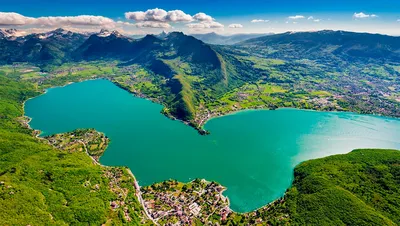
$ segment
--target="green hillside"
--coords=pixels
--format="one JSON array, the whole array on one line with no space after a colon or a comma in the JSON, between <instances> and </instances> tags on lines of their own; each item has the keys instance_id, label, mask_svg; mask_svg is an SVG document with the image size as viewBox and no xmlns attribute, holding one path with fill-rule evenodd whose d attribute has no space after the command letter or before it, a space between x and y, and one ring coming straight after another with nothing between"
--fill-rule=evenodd
<instances>
[{"instance_id":1,"label":"green hillside","mask_svg":"<svg viewBox=\"0 0 400 226\"><path fill-rule=\"evenodd\" d=\"M124 168L112 168L99 166L80 148L72 148L71 151L57 149L50 145L46 139L35 139L33 132L22 125L25 119L21 117L23 113L22 105L27 99L39 94L33 84L17 79L16 74L0 71L0 196L0 225L100 225L104 223L113 224L127 224L136 225L148 222L141 213L142 209L136 198L133 183L133 179ZM130 207L126 210L122 207L112 208L110 202L119 202L122 200ZM128 213L129 217L123 217L124 211Z\"/></svg>"},{"instance_id":2,"label":"green hillside","mask_svg":"<svg viewBox=\"0 0 400 226\"><path fill-rule=\"evenodd\" d=\"M316 160L307 161L298 166L295 170L295 180L293 186L289 190L287 196L287 202L293 219L293 223L301 224L305 223L310 224L339 225L400 225L400 152L392 150L372 150L356 150L346 155L338 155Z\"/></svg>"}]
</instances>

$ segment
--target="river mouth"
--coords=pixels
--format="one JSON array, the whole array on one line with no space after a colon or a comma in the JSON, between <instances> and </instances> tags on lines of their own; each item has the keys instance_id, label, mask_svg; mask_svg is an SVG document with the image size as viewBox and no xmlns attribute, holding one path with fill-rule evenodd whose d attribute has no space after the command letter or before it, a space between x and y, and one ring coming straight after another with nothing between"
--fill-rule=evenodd
<instances>
[{"instance_id":1,"label":"river mouth","mask_svg":"<svg viewBox=\"0 0 400 226\"><path fill-rule=\"evenodd\" d=\"M296 165L303 161L335 154L347 153L356 148L381 148L400 149L400 120L380 117L340 112L320 112L291 109L281 109L274 111L257 110L241 112L213 119L206 123L205 129L212 132L207 136L200 136L197 131L178 121L170 120L160 113L162 106L134 96L107 80L93 80L73 84L63 87L49 89L47 93L27 101L25 105L25 114L32 118L30 125L33 129L42 130L44 135L67 132L79 128L93 128L104 133L111 139L111 143L100 160L102 164L112 166L128 166L135 175L141 186L148 185L172 178L184 182L197 178L216 181L228 188L224 194L229 197L232 210L239 212L249 212L273 201L282 196L293 180L293 170Z\"/></svg>"}]
</instances>

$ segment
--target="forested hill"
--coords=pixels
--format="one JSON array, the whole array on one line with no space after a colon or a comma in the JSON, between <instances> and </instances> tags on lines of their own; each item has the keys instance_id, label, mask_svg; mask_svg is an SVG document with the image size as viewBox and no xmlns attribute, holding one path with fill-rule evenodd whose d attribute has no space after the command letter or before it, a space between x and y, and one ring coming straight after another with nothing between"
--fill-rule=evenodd
<instances>
[{"instance_id":1,"label":"forested hill","mask_svg":"<svg viewBox=\"0 0 400 226\"><path fill-rule=\"evenodd\" d=\"M376 225L391 224L396 225L400 224L400 155L400 151L390 150L372 150L356 150L346 155L339 155L306 162L297 167L295 171L295 180L293 188L290 189L288 196L298 194L295 202L297 206L295 212L299 217L298 222L308 222L312 224L316 223L320 221L332 224L357 225L365 225L370 223Z\"/></svg>"}]
</instances>

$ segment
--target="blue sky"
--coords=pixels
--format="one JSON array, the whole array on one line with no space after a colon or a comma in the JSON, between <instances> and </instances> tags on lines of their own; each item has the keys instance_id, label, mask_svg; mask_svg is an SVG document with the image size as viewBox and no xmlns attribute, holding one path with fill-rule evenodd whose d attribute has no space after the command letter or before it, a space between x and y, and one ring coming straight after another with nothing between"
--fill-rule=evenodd
<instances>
[{"instance_id":1,"label":"blue sky","mask_svg":"<svg viewBox=\"0 0 400 226\"><path fill-rule=\"evenodd\" d=\"M47 17L51 16L55 17L89 15L101 16L120 23L115 26L107 23L108 28L120 30L126 33L136 34L145 33L157 33L163 30L179 30L189 33L203 33L213 31L221 33L260 33L271 32L278 33L288 31L302 31L328 29L372 32L396 35L400 35L400 0L382 0L378 1L366 0L307 0L303 1L287 0L204 0L200 1L176 0L143 0L139 1L133 0L90 0L86 1L82 0L15 0L1 3L0 10L0 27L13 27L33 31L41 29L49 29L58 25L73 29L89 30L98 29L105 24L93 24L93 19L88 26L81 22L49 23L33 22L29 18ZM145 11L156 8L165 10L157 13L168 13L173 10L180 10L186 15L193 16L200 12L212 17L214 22L194 19L182 21L170 21L164 18L160 20L152 18L139 19L138 14L131 14L136 20L126 18L125 12ZM24 17L27 22L12 22L14 19L20 21L15 15L7 14L11 12L16 13Z\"/></svg>"}]
</instances>

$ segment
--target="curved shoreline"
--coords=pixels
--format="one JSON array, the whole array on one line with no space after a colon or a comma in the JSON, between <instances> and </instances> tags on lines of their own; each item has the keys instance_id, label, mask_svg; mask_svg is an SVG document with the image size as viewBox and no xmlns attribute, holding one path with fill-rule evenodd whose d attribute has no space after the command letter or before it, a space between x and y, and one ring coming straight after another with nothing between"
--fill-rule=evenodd
<instances>
[{"instance_id":1,"label":"curved shoreline","mask_svg":"<svg viewBox=\"0 0 400 226\"><path fill-rule=\"evenodd\" d=\"M244 110L240 110L232 112L228 114L212 117L206 121L206 123L213 119L226 116L243 113L251 111L271 111L268 109L242 109ZM30 118L29 117L25 115L25 102L29 100L40 96L47 93L49 89L60 88L61 88L74 83L83 82L83 81L79 81L77 82L71 82L65 85L61 86L52 87L44 90L44 92L37 96L30 98L24 102L23 103L24 116L28 118ZM305 111L319 112L319 111L308 109L287 108L286 108L280 108L276 110L285 109L289 109ZM247 212L238 212L234 211L237 213L247 213L255 211L271 204L275 202L277 200L275 200L254 210ZM344 112L347 113L352 114L356 114L358 113L350 112ZM148 98L138 97L145 99L149 100ZM384 116L375 116L378 117L386 117ZM337 113L337 111L335 111L331 113ZM31 129L29 123L26 124L29 125L30 130ZM280 197L284 197L285 193ZM98 80L96 79L88 79L91 80ZM39 134L36 136L39 137L41 135ZM395 120L399 120L396 117ZM132 92L127 91L131 94ZM87 80L83 80L85 81L89 81ZM133 94L133 95L137 97L137 96ZM158 104L160 103L154 102ZM115 84L114 81L113 84ZM101 79L103 78L98 78Z\"/></svg>"},{"instance_id":2,"label":"curved shoreline","mask_svg":"<svg viewBox=\"0 0 400 226\"><path fill-rule=\"evenodd\" d=\"M50 89L62 88L75 83L83 82L93 80L103 79L108 80L114 84L115 83L105 78L100 78L96 79L91 79L75 82L69 82L67 85L51 87L46 89L37 96L30 98L23 102L23 117L27 119L24 123L30 130L34 131L38 131L34 137L41 140L47 140L40 136L44 131L37 130L31 127L29 123L31 122L32 118L26 115L25 114L25 103L30 100L38 97L48 93ZM216 181L219 184L225 188L221 191L221 195L222 195L227 199L229 206L228 206L230 211L240 214L244 214L253 212L265 207L275 202L276 200L269 203L251 211L245 212L241 212L235 211L230 208L230 201L229 197L222 194L229 189ZM135 188L139 188L139 193L141 194L140 188L141 186L132 172L129 168L125 166L127 168L128 172L134 181L135 183ZM252 109L245 109L245 110L234 112L230 114L211 118L205 122L207 122L212 119L222 117L247 111L252 111ZM114 167L101 164L100 161L95 160L94 158L90 156L86 150L86 154L92 159L92 161L96 164L102 167ZM136 97L139 98L145 99L157 104L163 105L159 103L153 101L147 98L139 97L134 94L128 90L124 89ZM182 120L177 119L171 119L179 121L191 127L190 124ZM144 201L140 201L139 196L138 199L143 208L145 209ZM189 181L182 183L191 183L196 179L189 179ZM160 181L145 186L151 186L151 185L159 183L164 181ZM148 218L151 220L157 225L159 225L152 218ZM148 217L149 215L147 210L145 210ZM105 150L107 152L108 145ZM199 178L205 180L205 178ZM121 88L118 84L117 86ZM262 110L267 110L266 108ZM80 128L75 128L78 129ZM103 133L105 132L100 132ZM281 198L284 196L280 197Z\"/></svg>"},{"instance_id":3,"label":"curved shoreline","mask_svg":"<svg viewBox=\"0 0 400 226\"><path fill-rule=\"evenodd\" d=\"M73 82L69 82L68 84L62 86L58 86L52 87L45 89L44 90L40 95L30 98L23 103L24 116L29 118L29 117L25 115L25 102L29 100L40 96L47 93L50 89L61 88L76 83L83 82L91 80L100 80L102 79L107 80L113 83L113 84L117 84L114 82L110 81L110 79L104 78L97 78L95 79L88 79L80 81ZM214 119L227 116L244 113L252 111L272 111L269 109L244 109L242 110L234 111L224 115L219 115L214 117L210 117L205 123L205 124ZM316 110L308 109L287 108L279 108L276 110L289 109L298 110L302 111L321 112ZM144 99L149 100L154 103L159 104L163 107L163 105L148 98L138 96L128 90L124 89L124 90L128 91L128 93L132 94L136 97ZM345 112L344 113L352 114L356 114L358 113L350 112ZM340 111L331 111L331 113L337 113ZM41 133L35 135L40 138ZM384 117L386 116L379 116L373 115L376 117ZM394 120L399 120L396 118L394 118ZM29 122L28 124L29 128L30 128ZM264 206L262 206L258 208L262 208ZM385 118L392 119L387 117ZM119 85L116 86L120 87ZM180 121L183 122L185 121Z\"/></svg>"},{"instance_id":4,"label":"curved shoreline","mask_svg":"<svg viewBox=\"0 0 400 226\"><path fill-rule=\"evenodd\" d=\"M250 112L255 111L276 111L288 109L289 110L294 110L312 112L316 112L337 113L343 113L353 115L358 115L374 117L391 120L400 120L400 117L389 116L385 115L377 114L367 114L349 111L323 111L311 109L296 108L290 107L279 107L275 109L261 108L255 108L241 109L236 111L226 112L228 113L222 115L212 116L205 121L202 126L202 128L210 121L214 119L221 118L226 116L230 116L242 113Z\"/></svg>"},{"instance_id":5,"label":"curved shoreline","mask_svg":"<svg viewBox=\"0 0 400 226\"><path fill-rule=\"evenodd\" d=\"M391 120L400 120L400 118L390 116L375 114L365 114L349 111L322 111L311 109L294 108L290 107L279 107L281 108L271 109L262 108L256 109L244 109L236 111L233 111L223 115L214 116L209 118L204 125L204 126L210 121L214 119L230 116L242 113L257 111L272 111L289 110L293 110L311 112L317 112L315 113L321 112L332 113L334 114L339 113L343 113L351 115L358 115L374 117Z\"/></svg>"}]
</instances>

